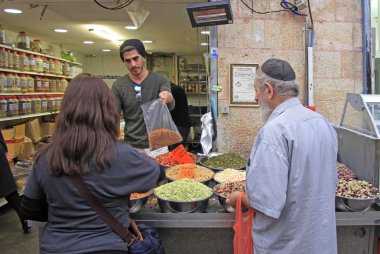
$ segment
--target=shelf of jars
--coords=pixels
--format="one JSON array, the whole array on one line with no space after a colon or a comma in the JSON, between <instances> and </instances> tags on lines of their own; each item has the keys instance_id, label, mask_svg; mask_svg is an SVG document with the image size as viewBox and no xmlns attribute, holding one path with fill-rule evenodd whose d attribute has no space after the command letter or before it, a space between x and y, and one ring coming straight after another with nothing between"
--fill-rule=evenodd
<instances>
[{"instance_id":1,"label":"shelf of jars","mask_svg":"<svg viewBox=\"0 0 380 254\"><path fill-rule=\"evenodd\" d=\"M72 77L61 75L52 74L46 73L42 73L26 71L15 70L13 69L8 69L0 68L0 72L7 72L20 74L29 75L41 76L48 77L59 78L72 79Z\"/></svg>"},{"instance_id":2,"label":"shelf of jars","mask_svg":"<svg viewBox=\"0 0 380 254\"><path fill-rule=\"evenodd\" d=\"M42 116L58 114L60 112L58 111L54 111L50 112L38 113L32 114L22 115L7 117L2 117L0 118L0 122L8 121L13 120L24 119L38 117Z\"/></svg>"},{"instance_id":3,"label":"shelf of jars","mask_svg":"<svg viewBox=\"0 0 380 254\"><path fill-rule=\"evenodd\" d=\"M15 93L9 92L0 92L0 96L9 96L26 95L62 95L65 93L63 92L23 92L25 93L19 92Z\"/></svg>"},{"instance_id":4,"label":"shelf of jars","mask_svg":"<svg viewBox=\"0 0 380 254\"><path fill-rule=\"evenodd\" d=\"M8 46L9 45L0 44L0 47L7 49L12 50L19 52L24 52L22 53L30 54L43 57L49 58L57 60L64 62L68 62L71 65L82 66L82 64L77 62L73 62L66 59L60 58L53 56L45 54L38 53L33 51L21 49L16 47Z\"/></svg>"}]
</instances>

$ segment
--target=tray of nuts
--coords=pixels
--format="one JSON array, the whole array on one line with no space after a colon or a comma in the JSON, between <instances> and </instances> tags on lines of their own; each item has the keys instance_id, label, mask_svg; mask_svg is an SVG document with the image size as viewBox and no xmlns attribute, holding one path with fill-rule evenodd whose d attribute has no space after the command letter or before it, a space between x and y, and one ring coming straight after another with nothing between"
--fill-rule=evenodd
<instances>
[{"instance_id":1,"label":"tray of nuts","mask_svg":"<svg viewBox=\"0 0 380 254\"><path fill-rule=\"evenodd\" d=\"M353 179L350 180L346 179L339 179L337 188L336 189L336 208L339 210L358 211L362 212L368 210L379 196L379 192L377 188L374 187L370 182Z\"/></svg>"}]
</instances>

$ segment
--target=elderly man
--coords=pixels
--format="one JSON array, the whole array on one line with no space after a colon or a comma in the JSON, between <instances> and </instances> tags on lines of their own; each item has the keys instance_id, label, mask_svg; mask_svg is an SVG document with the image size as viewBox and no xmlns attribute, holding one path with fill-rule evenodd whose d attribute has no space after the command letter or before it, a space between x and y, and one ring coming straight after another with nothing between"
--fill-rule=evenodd
<instances>
[{"instance_id":1,"label":"elderly man","mask_svg":"<svg viewBox=\"0 0 380 254\"><path fill-rule=\"evenodd\" d=\"M147 53L143 44L139 39L130 39L125 41L120 47L120 57L123 62L129 71L129 73L116 80L112 87L112 91L115 97L117 113L123 112L125 122L124 137L125 141L135 148L143 150L149 147L147 131L143 116L142 110L140 106L144 103L160 98L162 102L168 105L169 110L173 109L175 105L171 91L169 80L165 76L147 70L144 64Z\"/></svg>"},{"instance_id":2,"label":"elderly man","mask_svg":"<svg viewBox=\"0 0 380 254\"><path fill-rule=\"evenodd\" d=\"M254 209L256 213L253 223L252 235L254 240L254 254L305 254L332 254L337 253L336 222L335 217L335 192L337 180L336 168L337 152L337 138L335 130L324 117L302 106L298 98L299 89L295 81L296 77L294 71L288 62L277 59L269 59L262 65L261 70L257 70L254 86L256 93L256 98L261 108L261 116L266 123L259 133L254 143L247 168L246 193L243 197L243 204ZM234 192L229 197L227 202L234 206L240 193Z\"/></svg>"}]
</instances>

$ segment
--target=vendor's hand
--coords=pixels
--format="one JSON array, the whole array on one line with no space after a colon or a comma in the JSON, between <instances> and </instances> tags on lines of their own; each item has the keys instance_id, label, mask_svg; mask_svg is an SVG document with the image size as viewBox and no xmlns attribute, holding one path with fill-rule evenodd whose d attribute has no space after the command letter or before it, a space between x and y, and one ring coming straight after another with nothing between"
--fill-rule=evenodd
<instances>
[{"instance_id":1,"label":"vendor's hand","mask_svg":"<svg viewBox=\"0 0 380 254\"><path fill-rule=\"evenodd\" d=\"M10 162L13 158L13 156L11 154L7 153L6 152L6 157L8 162Z\"/></svg>"},{"instance_id":2,"label":"vendor's hand","mask_svg":"<svg viewBox=\"0 0 380 254\"><path fill-rule=\"evenodd\" d=\"M167 91L163 91L159 93L159 97L162 102L167 104L172 102L173 101L173 97L171 93Z\"/></svg>"},{"instance_id":3,"label":"vendor's hand","mask_svg":"<svg viewBox=\"0 0 380 254\"><path fill-rule=\"evenodd\" d=\"M239 195L243 192L236 191L234 192L233 192L227 197L226 202L227 204L232 206L234 209L236 206L236 205Z\"/></svg>"}]
</instances>

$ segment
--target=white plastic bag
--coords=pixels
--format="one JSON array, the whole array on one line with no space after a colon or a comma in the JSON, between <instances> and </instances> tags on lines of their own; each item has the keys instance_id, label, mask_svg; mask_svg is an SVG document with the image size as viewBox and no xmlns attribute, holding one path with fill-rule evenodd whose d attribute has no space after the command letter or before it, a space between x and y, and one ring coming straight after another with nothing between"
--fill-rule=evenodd
<instances>
[{"instance_id":1,"label":"white plastic bag","mask_svg":"<svg viewBox=\"0 0 380 254\"><path fill-rule=\"evenodd\" d=\"M201 117L202 127L201 139L200 140L202 146L203 154L203 155L207 156L212 148L212 117L211 112L208 112Z\"/></svg>"}]
</instances>

